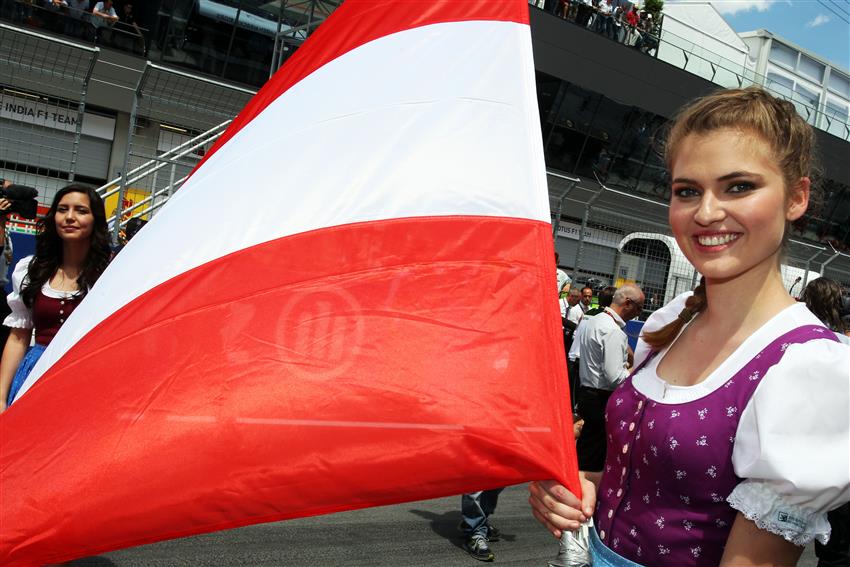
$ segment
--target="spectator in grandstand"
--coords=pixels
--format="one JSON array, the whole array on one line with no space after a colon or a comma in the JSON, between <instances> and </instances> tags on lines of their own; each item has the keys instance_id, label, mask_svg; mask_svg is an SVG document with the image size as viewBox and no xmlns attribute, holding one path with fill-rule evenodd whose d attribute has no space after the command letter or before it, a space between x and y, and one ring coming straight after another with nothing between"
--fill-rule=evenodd
<instances>
[{"instance_id":1,"label":"spectator in grandstand","mask_svg":"<svg viewBox=\"0 0 850 567\"><path fill-rule=\"evenodd\" d=\"M577 394L577 411L585 421L583 433L577 445L579 467L585 471L601 471L604 465L606 449L605 434L605 406L612 392L628 375L629 345L624 329L626 322L639 315L643 309L644 295L640 288L633 284L625 284L615 291L610 308L606 308L603 314L588 319L581 337L579 367L580 383Z\"/></svg>"},{"instance_id":2,"label":"spectator in grandstand","mask_svg":"<svg viewBox=\"0 0 850 567\"><path fill-rule=\"evenodd\" d=\"M587 319L604 312L605 308L611 305L616 288L612 286L607 286L601 290L598 296L598 307L589 309L584 314L575 331L573 340L568 352L568 371L570 383L570 398L573 404L574 412L576 409L576 397L579 384L579 364L581 336ZM582 292L584 295L584 288Z\"/></svg>"},{"instance_id":3,"label":"spectator in grandstand","mask_svg":"<svg viewBox=\"0 0 850 567\"><path fill-rule=\"evenodd\" d=\"M613 24L613 39L618 42L623 42L623 22L625 17L625 13L622 5L617 5L614 9L612 18Z\"/></svg>"},{"instance_id":4,"label":"spectator in grandstand","mask_svg":"<svg viewBox=\"0 0 850 567\"><path fill-rule=\"evenodd\" d=\"M850 351L805 306L792 300L778 270L790 223L802 216L817 193L810 181L814 133L792 104L754 87L712 93L682 109L667 135L666 160L673 185L668 219L681 250L703 277L694 292L680 296L648 318L642 338L650 355L636 355L637 370L616 390L607 407L608 456L602 474L581 473L582 500L554 481L532 483L530 491L534 515L557 536L593 516L596 526L588 531L595 565L669 565L701 567L743 565L795 565L805 544L827 541L830 531L826 513L849 500L850 420Z\"/></svg>"},{"instance_id":5,"label":"spectator in grandstand","mask_svg":"<svg viewBox=\"0 0 850 567\"><path fill-rule=\"evenodd\" d=\"M119 19L117 14L113 6L113 0L104 0L96 3L92 11L92 15L91 22L95 29L97 41L104 41L109 42L112 38L112 27Z\"/></svg>"},{"instance_id":6,"label":"spectator in grandstand","mask_svg":"<svg viewBox=\"0 0 850 567\"><path fill-rule=\"evenodd\" d=\"M571 279L566 272L558 267L559 263L559 254L556 250L555 256L557 279L557 287L559 296L563 293L569 290L569 286L571 283Z\"/></svg>"},{"instance_id":7,"label":"spectator in grandstand","mask_svg":"<svg viewBox=\"0 0 850 567\"><path fill-rule=\"evenodd\" d=\"M635 45L639 36L637 29L640 19L637 5L632 5L631 10L626 15L626 21L622 41L627 45L631 46Z\"/></svg>"},{"instance_id":8,"label":"spectator in grandstand","mask_svg":"<svg viewBox=\"0 0 850 567\"><path fill-rule=\"evenodd\" d=\"M638 25L639 31L638 37L635 44L635 48L647 54L653 50L657 50L658 44L658 40L653 34L653 27L652 14L647 13L642 16Z\"/></svg>"},{"instance_id":9,"label":"spectator in grandstand","mask_svg":"<svg viewBox=\"0 0 850 567\"><path fill-rule=\"evenodd\" d=\"M12 312L3 323L13 329L6 342L0 365L0 412L15 400L19 389L48 344L106 267L110 256L108 230L103 202L95 190L85 185L71 184L58 191L46 216L38 221L35 255L26 257L19 261L12 274L13 289L7 300ZM29 347L35 329L35 346Z\"/></svg>"},{"instance_id":10,"label":"spectator in grandstand","mask_svg":"<svg viewBox=\"0 0 850 567\"><path fill-rule=\"evenodd\" d=\"M601 34L605 35L609 37L613 37L613 7L610 0L600 0L597 8L596 31Z\"/></svg>"},{"instance_id":11,"label":"spectator in grandstand","mask_svg":"<svg viewBox=\"0 0 850 567\"><path fill-rule=\"evenodd\" d=\"M90 25L89 0L67 0L68 10L67 12L68 16L65 20L65 25L64 34L73 36L84 37L86 30Z\"/></svg>"},{"instance_id":12,"label":"spectator in grandstand","mask_svg":"<svg viewBox=\"0 0 850 567\"><path fill-rule=\"evenodd\" d=\"M115 42L117 47L143 55L145 48L145 42L143 34L137 23L132 2L125 2L121 8L122 12L121 21L114 27L121 32L114 35Z\"/></svg>"},{"instance_id":13,"label":"spectator in grandstand","mask_svg":"<svg viewBox=\"0 0 850 567\"><path fill-rule=\"evenodd\" d=\"M587 27L593 12L593 7L592 0L576 0L578 5L577 8L576 23L583 27Z\"/></svg>"},{"instance_id":14,"label":"spectator in grandstand","mask_svg":"<svg viewBox=\"0 0 850 567\"><path fill-rule=\"evenodd\" d=\"M569 0L559 0L558 13L556 14L565 19L567 19L569 14L571 1Z\"/></svg>"}]
</instances>

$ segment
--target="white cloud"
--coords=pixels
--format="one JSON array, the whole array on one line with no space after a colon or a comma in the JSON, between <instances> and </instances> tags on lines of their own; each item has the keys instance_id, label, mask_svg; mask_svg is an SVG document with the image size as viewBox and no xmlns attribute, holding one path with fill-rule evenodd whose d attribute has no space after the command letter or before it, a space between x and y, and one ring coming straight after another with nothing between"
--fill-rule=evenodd
<instances>
[{"instance_id":1,"label":"white cloud","mask_svg":"<svg viewBox=\"0 0 850 567\"><path fill-rule=\"evenodd\" d=\"M830 17L824 14L818 14L815 18L805 24L807 28L812 28L820 26L828 23L831 19Z\"/></svg>"},{"instance_id":2,"label":"white cloud","mask_svg":"<svg viewBox=\"0 0 850 567\"><path fill-rule=\"evenodd\" d=\"M768 10L774 2L774 0L714 0L710 3L722 14L735 14L739 12L752 11L764 12Z\"/></svg>"}]
</instances>

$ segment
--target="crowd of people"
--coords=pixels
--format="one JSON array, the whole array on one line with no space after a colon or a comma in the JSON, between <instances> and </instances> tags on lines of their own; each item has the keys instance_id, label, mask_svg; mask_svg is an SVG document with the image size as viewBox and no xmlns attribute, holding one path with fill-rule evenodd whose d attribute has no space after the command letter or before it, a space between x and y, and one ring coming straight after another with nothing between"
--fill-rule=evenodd
<instances>
[{"instance_id":1,"label":"crowd of people","mask_svg":"<svg viewBox=\"0 0 850 567\"><path fill-rule=\"evenodd\" d=\"M625 0L533 0L529 2L542 9L585 28L592 30L613 40L635 48L646 53L656 54L659 43L656 26L652 13L642 9L635 3Z\"/></svg>"},{"instance_id":2,"label":"crowd of people","mask_svg":"<svg viewBox=\"0 0 850 567\"><path fill-rule=\"evenodd\" d=\"M3 3L1 16L6 19L45 29L61 34L142 54L146 52L144 30L139 25L132 0L123 0L117 8L112 0L10 0Z\"/></svg>"}]
</instances>

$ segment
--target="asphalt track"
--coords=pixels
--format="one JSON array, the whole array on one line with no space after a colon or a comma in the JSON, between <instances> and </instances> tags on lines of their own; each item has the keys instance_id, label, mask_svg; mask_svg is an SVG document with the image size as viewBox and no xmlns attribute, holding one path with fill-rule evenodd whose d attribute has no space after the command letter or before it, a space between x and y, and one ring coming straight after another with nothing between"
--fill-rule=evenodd
<instances>
[{"instance_id":1,"label":"asphalt track","mask_svg":"<svg viewBox=\"0 0 850 567\"><path fill-rule=\"evenodd\" d=\"M392 566L474 567L483 564L468 556L461 547L462 540L458 531L460 496L248 527L148 545L72 562L71 567L274 566ZM497 559L493 565L545 567L557 551L557 542L530 516L526 486L509 487L502 494L493 522L502 532L502 540L491 545ZM816 567L816 560L811 549L807 549L797 567Z\"/></svg>"}]
</instances>

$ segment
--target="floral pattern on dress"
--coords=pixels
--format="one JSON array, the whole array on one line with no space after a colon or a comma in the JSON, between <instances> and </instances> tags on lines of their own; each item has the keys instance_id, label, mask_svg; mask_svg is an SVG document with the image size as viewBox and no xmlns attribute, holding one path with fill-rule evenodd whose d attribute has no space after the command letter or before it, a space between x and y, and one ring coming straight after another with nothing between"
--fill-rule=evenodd
<instances>
[{"instance_id":1,"label":"floral pattern on dress","mask_svg":"<svg viewBox=\"0 0 850 567\"><path fill-rule=\"evenodd\" d=\"M776 341L711 393L691 402L673 404L659 403L646 397L635 389L631 377L619 387L607 406L609 429L608 457L599 492L605 512L596 514L596 528L607 535L605 541L617 541L619 554L638 563L682 567L705 567L719 564L725 542L736 513L725 500L740 481L733 471L731 457L740 416L767 370L781 358L782 344L793 344L792 340Z\"/></svg>"}]
</instances>

